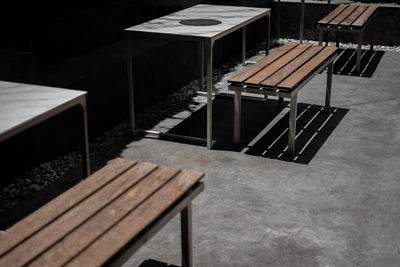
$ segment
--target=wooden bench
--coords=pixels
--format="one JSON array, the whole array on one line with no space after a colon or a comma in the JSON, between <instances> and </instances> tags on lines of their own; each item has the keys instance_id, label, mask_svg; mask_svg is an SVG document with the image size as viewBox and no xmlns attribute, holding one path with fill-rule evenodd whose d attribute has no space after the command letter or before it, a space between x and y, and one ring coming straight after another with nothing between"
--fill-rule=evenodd
<instances>
[{"instance_id":1,"label":"wooden bench","mask_svg":"<svg viewBox=\"0 0 400 267\"><path fill-rule=\"evenodd\" d=\"M81 266L120 265L137 249L177 213L181 210L182 244L182 266L192 266L191 227L191 200L204 189L204 185L199 180L203 177L203 173L164 166L159 166L151 163L134 161L118 158L36 211L7 229L0 237L0 266L20 266L24 265L45 266Z\"/></svg>"},{"instance_id":2,"label":"wooden bench","mask_svg":"<svg viewBox=\"0 0 400 267\"><path fill-rule=\"evenodd\" d=\"M349 5L341 4L335 9L322 19L318 21L317 28L319 31L319 45L322 45L323 39L323 35L324 31L329 32L336 32L336 46L339 47L339 41L338 37L340 32L348 32L358 34L358 42L357 55L356 68L358 72L360 72L360 68L361 48L363 40L364 31L367 25L371 22L373 18L376 14L377 6L353 5ZM370 47L370 50L373 50L373 30L372 35ZM328 43L328 37L325 42Z\"/></svg>"},{"instance_id":3,"label":"wooden bench","mask_svg":"<svg viewBox=\"0 0 400 267\"><path fill-rule=\"evenodd\" d=\"M290 98L289 136L288 149L289 153L294 154L295 150L295 143L297 104L297 92L304 86L316 75L325 68L328 67L326 92L325 111L329 112L330 106L331 90L333 66L333 62L337 55L337 48L331 47L314 46L305 44L299 44L289 43L279 48L271 54L265 57L253 65L229 80L228 90L235 91L234 104L234 144L240 144L241 104L241 92L245 92L266 95L278 96L281 104L284 97Z\"/></svg>"}]
</instances>

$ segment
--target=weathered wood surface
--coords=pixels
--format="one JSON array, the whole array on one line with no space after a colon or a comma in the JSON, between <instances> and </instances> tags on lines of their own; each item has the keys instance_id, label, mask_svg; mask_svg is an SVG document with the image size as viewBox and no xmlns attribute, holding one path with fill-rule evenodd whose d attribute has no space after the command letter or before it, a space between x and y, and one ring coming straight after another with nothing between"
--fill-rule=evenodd
<instances>
[{"instance_id":1,"label":"weathered wood surface","mask_svg":"<svg viewBox=\"0 0 400 267\"><path fill-rule=\"evenodd\" d=\"M229 80L232 84L238 84L267 89L290 91L296 88L296 86L311 75L317 69L330 59L336 53L337 49L333 47L313 46L305 44L287 44L265 58L261 60L251 67L251 71L246 70ZM268 60L268 64L264 63Z\"/></svg>"},{"instance_id":2,"label":"weathered wood surface","mask_svg":"<svg viewBox=\"0 0 400 267\"><path fill-rule=\"evenodd\" d=\"M319 26L337 28L339 27L344 28L362 28L375 12L378 6L353 5L347 5L341 4L335 9L322 19L318 21Z\"/></svg>"},{"instance_id":3,"label":"weathered wood surface","mask_svg":"<svg viewBox=\"0 0 400 267\"><path fill-rule=\"evenodd\" d=\"M102 265L148 225L153 221L199 181L204 174L195 171L185 170L143 162L137 162L118 158L80 183L8 229L0 237L0 266L20 266L24 265L43 266L80 265L91 266Z\"/></svg>"}]
</instances>

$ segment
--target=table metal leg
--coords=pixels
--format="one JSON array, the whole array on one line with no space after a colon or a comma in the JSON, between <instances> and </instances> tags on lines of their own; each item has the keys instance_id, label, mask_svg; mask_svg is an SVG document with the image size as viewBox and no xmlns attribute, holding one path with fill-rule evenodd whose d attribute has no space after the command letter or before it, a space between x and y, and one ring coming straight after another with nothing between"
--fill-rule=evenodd
<instances>
[{"instance_id":1,"label":"table metal leg","mask_svg":"<svg viewBox=\"0 0 400 267\"><path fill-rule=\"evenodd\" d=\"M241 92L239 91L235 91L234 102L234 124L233 141L234 145L239 145L240 141L241 129L241 101L242 103L241 96Z\"/></svg>"},{"instance_id":2,"label":"table metal leg","mask_svg":"<svg viewBox=\"0 0 400 267\"><path fill-rule=\"evenodd\" d=\"M333 65L333 62L328 65L327 80L326 91L325 108L325 113L330 113L331 92L332 84Z\"/></svg>"},{"instance_id":3,"label":"table metal leg","mask_svg":"<svg viewBox=\"0 0 400 267\"><path fill-rule=\"evenodd\" d=\"M82 146L81 152L82 154L82 160L83 174L85 178L89 176L91 174L90 165L89 143L88 136L88 129L87 114L86 101L86 97L85 97L81 104L82 112L83 117L82 118L83 126L82 124L83 129Z\"/></svg>"},{"instance_id":4,"label":"table metal leg","mask_svg":"<svg viewBox=\"0 0 400 267\"><path fill-rule=\"evenodd\" d=\"M182 267L189 267L193 266L192 244L192 212L191 203L189 203L181 212L181 235L182 257Z\"/></svg>"},{"instance_id":5,"label":"table metal leg","mask_svg":"<svg viewBox=\"0 0 400 267\"><path fill-rule=\"evenodd\" d=\"M212 79L212 74L213 52L213 41L211 40L206 42L207 62L207 148L210 149L212 148L212 86L213 88Z\"/></svg>"},{"instance_id":6,"label":"table metal leg","mask_svg":"<svg viewBox=\"0 0 400 267\"><path fill-rule=\"evenodd\" d=\"M357 51L356 68L358 73L360 73L361 68L360 65L361 56L362 50L363 34L363 30L361 30L360 32L359 30L358 37L358 46Z\"/></svg>"},{"instance_id":7,"label":"table metal leg","mask_svg":"<svg viewBox=\"0 0 400 267\"><path fill-rule=\"evenodd\" d=\"M245 25L242 29L242 65L245 65L246 57L246 27Z\"/></svg>"},{"instance_id":8,"label":"table metal leg","mask_svg":"<svg viewBox=\"0 0 400 267\"><path fill-rule=\"evenodd\" d=\"M205 42L201 41L197 44L199 44L199 49L200 51L199 56L200 54L199 63L200 74L199 85L199 90L202 91L204 83L204 43Z\"/></svg>"},{"instance_id":9,"label":"table metal leg","mask_svg":"<svg viewBox=\"0 0 400 267\"><path fill-rule=\"evenodd\" d=\"M294 93L291 97L290 109L289 124L289 130L288 147L288 151L290 154L294 154L295 152L295 147L296 127L297 107L297 93Z\"/></svg>"},{"instance_id":10,"label":"table metal leg","mask_svg":"<svg viewBox=\"0 0 400 267\"><path fill-rule=\"evenodd\" d=\"M128 51L127 64L128 75L129 91L129 107L130 125L132 133L133 134L135 134L135 123L134 104L133 83L133 66L132 62L133 60L133 56L132 37L128 33L127 38Z\"/></svg>"},{"instance_id":11,"label":"table metal leg","mask_svg":"<svg viewBox=\"0 0 400 267\"><path fill-rule=\"evenodd\" d=\"M304 27L304 18L305 4L305 0L301 0L301 9L300 26L300 43L303 43Z\"/></svg>"}]
</instances>

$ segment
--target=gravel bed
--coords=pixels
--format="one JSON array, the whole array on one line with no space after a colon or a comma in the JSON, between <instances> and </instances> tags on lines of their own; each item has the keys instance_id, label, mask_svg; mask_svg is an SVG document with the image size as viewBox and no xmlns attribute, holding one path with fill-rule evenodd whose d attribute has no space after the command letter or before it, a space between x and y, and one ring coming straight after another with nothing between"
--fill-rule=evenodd
<instances>
[{"instance_id":1,"label":"gravel bed","mask_svg":"<svg viewBox=\"0 0 400 267\"><path fill-rule=\"evenodd\" d=\"M38 191L60 179L67 174L73 169L78 167L82 159L80 152L76 151L60 157L50 162L43 163L26 173L21 177L16 179L0 191L0 213L17 204L19 200L27 199L31 196L33 192ZM195 80L167 97L157 104L145 110L144 112L137 114L137 125L141 128L146 128L150 122L154 122L158 118L172 110L176 107L188 102L195 96L199 86L199 81ZM126 137L130 135L129 121L127 120L100 136L90 141L90 156L93 157L105 152L111 146ZM241 58L237 57L217 69L213 70L213 83L219 81L221 77L235 69L241 62ZM373 49L394 52L400 52L400 46L393 47L376 45ZM247 52L248 56L258 55L262 54L262 46L260 45ZM280 38L272 47L276 47L289 42L298 42L298 40ZM357 48L356 44L341 43L339 47L346 48ZM319 44L315 41L305 40L304 43L313 44ZM363 49L368 49L370 46L363 46ZM334 42L328 44L334 46Z\"/></svg>"}]
</instances>

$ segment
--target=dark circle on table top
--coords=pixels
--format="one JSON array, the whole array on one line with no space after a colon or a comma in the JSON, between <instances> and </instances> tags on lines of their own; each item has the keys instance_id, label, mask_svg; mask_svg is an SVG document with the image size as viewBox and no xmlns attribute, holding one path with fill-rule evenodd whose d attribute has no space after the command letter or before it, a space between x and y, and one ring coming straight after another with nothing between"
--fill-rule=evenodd
<instances>
[{"instance_id":1,"label":"dark circle on table top","mask_svg":"<svg viewBox=\"0 0 400 267\"><path fill-rule=\"evenodd\" d=\"M178 23L185 25L192 26L211 26L221 24L222 22L218 20L212 19L184 19L186 20L182 20Z\"/></svg>"}]
</instances>

